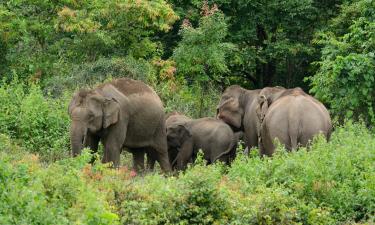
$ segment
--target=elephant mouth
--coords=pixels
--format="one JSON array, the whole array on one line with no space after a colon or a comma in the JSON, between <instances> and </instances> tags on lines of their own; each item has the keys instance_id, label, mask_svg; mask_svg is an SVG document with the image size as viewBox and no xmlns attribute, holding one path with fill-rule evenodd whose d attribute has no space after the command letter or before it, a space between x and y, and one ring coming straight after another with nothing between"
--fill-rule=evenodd
<instances>
[{"instance_id":1,"label":"elephant mouth","mask_svg":"<svg viewBox=\"0 0 375 225\"><path fill-rule=\"evenodd\" d=\"M219 119L230 126L234 133L235 132L243 131L243 125L241 124L235 123L234 120L230 119L229 118L222 115L218 115L217 119L218 118Z\"/></svg>"}]
</instances>

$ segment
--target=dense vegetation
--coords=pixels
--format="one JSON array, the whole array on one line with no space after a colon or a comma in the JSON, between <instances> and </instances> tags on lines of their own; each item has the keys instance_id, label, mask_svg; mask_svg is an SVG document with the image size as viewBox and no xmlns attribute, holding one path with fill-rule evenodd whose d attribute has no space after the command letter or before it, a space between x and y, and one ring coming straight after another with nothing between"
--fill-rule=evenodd
<instances>
[{"instance_id":1,"label":"dense vegetation","mask_svg":"<svg viewBox=\"0 0 375 225\"><path fill-rule=\"evenodd\" d=\"M375 121L375 0L336 0L332 1L312 0L265 1L211 0L178 1L152 0L112 0L76 1L15 0L0 1L0 224L240 224L309 224L370 223L375 220L375 140L373 132ZM260 159L254 150L249 157L239 156L230 168L219 164L205 166L202 160L177 177L166 177L155 174L138 176L125 167L115 171L102 164L88 165L91 155L87 152L78 158L70 159L68 103L74 91L82 87L89 87L115 77L129 77L142 80L154 88L162 99L167 111L177 110L195 118L214 115L221 91L230 84L237 84L250 89L279 85L287 87L300 86L326 104L337 124L330 143L318 138L308 153L305 149L287 154L281 147L273 158Z\"/></svg>"}]
</instances>

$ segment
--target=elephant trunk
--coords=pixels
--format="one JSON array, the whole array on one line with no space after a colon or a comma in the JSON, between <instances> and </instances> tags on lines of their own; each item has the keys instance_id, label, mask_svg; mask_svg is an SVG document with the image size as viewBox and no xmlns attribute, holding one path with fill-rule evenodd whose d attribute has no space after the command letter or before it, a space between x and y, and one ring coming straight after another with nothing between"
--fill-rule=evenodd
<instances>
[{"instance_id":1,"label":"elephant trunk","mask_svg":"<svg viewBox=\"0 0 375 225\"><path fill-rule=\"evenodd\" d=\"M80 154L83 147L83 143L86 136L87 128L81 123L73 121L71 126L70 133L71 141L72 155L75 156L79 155Z\"/></svg>"}]
</instances>

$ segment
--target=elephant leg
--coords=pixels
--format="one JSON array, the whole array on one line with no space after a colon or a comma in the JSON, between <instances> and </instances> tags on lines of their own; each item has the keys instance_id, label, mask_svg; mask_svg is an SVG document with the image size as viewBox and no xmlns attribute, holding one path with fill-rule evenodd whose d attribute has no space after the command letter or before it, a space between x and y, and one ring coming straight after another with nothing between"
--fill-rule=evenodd
<instances>
[{"instance_id":1,"label":"elephant leg","mask_svg":"<svg viewBox=\"0 0 375 225\"><path fill-rule=\"evenodd\" d=\"M91 134L87 134L87 136L85 138L84 143L84 147L89 147L91 149L92 153L96 153L98 149L99 138ZM93 158L91 159L90 163L94 163L95 159L95 157L91 157Z\"/></svg>"},{"instance_id":2,"label":"elephant leg","mask_svg":"<svg viewBox=\"0 0 375 225\"><path fill-rule=\"evenodd\" d=\"M155 155L153 150L152 148L148 148L146 151L147 155L147 170L151 171L154 170L156 159L157 156Z\"/></svg>"},{"instance_id":3,"label":"elephant leg","mask_svg":"<svg viewBox=\"0 0 375 225\"><path fill-rule=\"evenodd\" d=\"M273 139L271 135L267 125L267 121L266 121L262 124L262 128L260 132L261 136L261 140L259 144L260 156L272 156L272 155L274 151L275 147L273 143Z\"/></svg>"},{"instance_id":4,"label":"elephant leg","mask_svg":"<svg viewBox=\"0 0 375 225\"><path fill-rule=\"evenodd\" d=\"M164 121L163 123L160 127L159 130L155 136L154 142L153 146L151 146L154 151L155 155L154 159L155 158L158 161L163 172L167 173L172 171L171 166L169 159L168 148L166 135L166 131L164 125Z\"/></svg>"},{"instance_id":5,"label":"elephant leg","mask_svg":"<svg viewBox=\"0 0 375 225\"><path fill-rule=\"evenodd\" d=\"M176 158L177 168L178 170L182 170L185 169L190 159L191 160L193 156L193 150L194 152L193 145L193 141L191 137L185 141L182 145L178 154Z\"/></svg>"},{"instance_id":6,"label":"elephant leg","mask_svg":"<svg viewBox=\"0 0 375 225\"><path fill-rule=\"evenodd\" d=\"M156 158L156 159L159 163L161 168L163 171L164 172L171 172L171 166L169 160L169 158L167 150L167 146L165 143L165 146L155 146L154 148L157 153Z\"/></svg>"},{"instance_id":7,"label":"elephant leg","mask_svg":"<svg viewBox=\"0 0 375 225\"><path fill-rule=\"evenodd\" d=\"M145 168L144 167L144 159L145 151L142 149L131 149L131 150L133 157L133 169L138 172L143 172Z\"/></svg>"},{"instance_id":8,"label":"elephant leg","mask_svg":"<svg viewBox=\"0 0 375 225\"><path fill-rule=\"evenodd\" d=\"M151 170L150 171L154 170L156 160L153 158L149 156L151 155L147 155L147 170Z\"/></svg>"},{"instance_id":9,"label":"elephant leg","mask_svg":"<svg viewBox=\"0 0 375 225\"><path fill-rule=\"evenodd\" d=\"M114 128L110 130L109 130L105 137L102 138L103 143L104 147L104 154L102 162L105 163L111 162L113 163L113 167L118 168L120 165L120 155L126 135L126 128L125 131L118 128Z\"/></svg>"}]
</instances>

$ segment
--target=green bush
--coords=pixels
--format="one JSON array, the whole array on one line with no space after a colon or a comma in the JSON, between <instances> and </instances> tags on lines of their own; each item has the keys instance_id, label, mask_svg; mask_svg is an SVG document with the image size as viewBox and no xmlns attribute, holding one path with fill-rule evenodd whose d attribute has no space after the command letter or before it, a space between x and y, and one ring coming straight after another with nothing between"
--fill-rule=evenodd
<instances>
[{"instance_id":1,"label":"green bush","mask_svg":"<svg viewBox=\"0 0 375 225\"><path fill-rule=\"evenodd\" d=\"M197 84L189 86L183 83L167 83L162 83L156 86L156 89L161 98L164 103L165 109L167 112L176 111L183 113L190 116L194 118L199 118L207 116L215 116L217 104L220 98L220 93L213 85L209 84L203 87Z\"/></svg>"},{"instance_id":2,"label":"green bush","mask_svg":"<svg viewBox=\"0 0 375 225\"><path fill-rule=\"evenodd\" d=\"M299 199L319 207L328 207L336 221L356 221L366 219L374 215L375 209L375 187L374 183L375 177L375 142L374 135L369 132L363 125L348 123L346 126L337 128L328 144L323 138L318 138L313 144L309 152L303 149L296 152L286 154L282 152L276 155L271 159L267 158L263 160L259 158L241 159L236 160L230 169L229 176L235 180L237 179L244 180L250 185L249 189L254 189L259 186L264 185L271 187L275 186L280 187L296 196Z\"/></svg>"},{"instance_id":3,"label":"green bush","mask_svg":"<svg viewBox=\"0 0 375 225\"><path fill-rule=\"evenodd\" d=\"M20 155L20 148L11 143L10 139L4 135L0 135L0 209L0 223L5 224L116 224L118 220L118 216L110 211L109 205L105 200L105 195L95 189L85 181L81 174L82 165L85 165L91 158L90 154L85 153L80 157L53 164L47 167L43 167L38 161L37 156L24 152Z\"/></svg>"},{"instance_id":4,"label":"green bush","mask_svg":"<svg viewBox=\"0 0 375 225\"><path fill-rule=\"evenodd\" d=\"M37 153L47 160L54 160L66 156L69 148L69 120L67 112L68 97L63 97L60 99L51 99L44 96L38 85L30 85L28 86L20 84L16 78L13 81L0 87L0 132L9 135L13 138L18 139L21 145L25 147L31 152Z\"/></svg>"},{"instance_id":5,"label":"green bush","mask_svg":"<svg viewBox=\"0 0 375 225\"><path fill-rule=\"evenodd\" d=\"M351 118L356 120L363 119L367 125L375 125L375 91L375 41L375 2L370 0L360 0L358 1L349 1L342 6L340 15L331 21L330 29L323 32L319 32L315 41L322 46L321 57L317 63L318 69L315 75L309 78L312 87L311 92L315 93L318 98L327 103L330 104L331 112L341 120Z\"/></svg>"}]
</instances>

